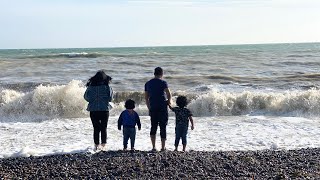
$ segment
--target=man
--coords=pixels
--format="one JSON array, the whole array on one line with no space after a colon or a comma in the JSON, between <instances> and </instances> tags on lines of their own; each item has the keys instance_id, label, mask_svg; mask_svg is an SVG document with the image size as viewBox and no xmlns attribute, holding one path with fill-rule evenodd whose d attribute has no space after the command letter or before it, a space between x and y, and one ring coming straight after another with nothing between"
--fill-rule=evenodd
<instances>
[{"instance_id":1,"label":"man","mask_svg":"<svg viewBox=\"0 0 320 180\"><path fill-rule=\"evenodd\" d=\"M151 117L151 128L150 135L153 148L154 149L151 150L156 151L155 143L156 139L156 135L158 124L160 128L161 143L162 147L161 150L163 151L165 150L166 132L166 128L168 121L168 107L171 103L171 93L169 89L166 81L162 80L163 76L163 70L161 67L157 67L154 71L154 78L148 81L145 85L145 96L146 104L149 110L149 113Z\"/></svg>"}]
</instances>

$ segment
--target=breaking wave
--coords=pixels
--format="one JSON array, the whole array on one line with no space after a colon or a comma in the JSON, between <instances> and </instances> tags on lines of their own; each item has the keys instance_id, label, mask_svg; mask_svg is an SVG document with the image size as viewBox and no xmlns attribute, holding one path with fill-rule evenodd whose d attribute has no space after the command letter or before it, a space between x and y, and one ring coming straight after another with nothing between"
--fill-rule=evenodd
<instances>
[{"instance_id":1,"label":"breaking wave","mask_svg":"<svg viewBox=\"0 0 320 180\"><path fill-rule=\"evenodd\" d=\"M196 99L191 102L188 107L191 109L195 116L224 116L247 115L247 114L254 115L287 116L316 116L320 115L320 90L314 89L303 91L297 91L275 92L255 92L245 91L240 93L224 92L214 91L200 96Z\"/></svg>"},{"instance_id":2,"label":"breaking wave","mask_svg":"<svg viewBox=\"0 0 320 180\"><path fill-rule=\"evenodd\" d=\"M179 95L186 95L190 101L188 108L193 112L194 116L228 116L251 115L289 116L320 116L320 90L316 89L310 89L308 90L298 90L278 92L250 91L234 92L218 90L210 90L203 92L194 92L190 93L183 91L173 93L174 98ZM39 85L29 92L24 92L8 89L4 89L0 90L0 122L13 121L17 122L30 121L41 121L54 118L65 118L88 117L88 113L86 110L87 103L83 98L85 88L82 81L74 80L65 85ZM136 100L136 111L141 115L148 115L148 111L144 102L144 92L133 91L131 92L115 92L114 97L114 107L111 111L111 116L118 116L124 108L124 101L129 98Z\"/></svg>"}]
</instances>

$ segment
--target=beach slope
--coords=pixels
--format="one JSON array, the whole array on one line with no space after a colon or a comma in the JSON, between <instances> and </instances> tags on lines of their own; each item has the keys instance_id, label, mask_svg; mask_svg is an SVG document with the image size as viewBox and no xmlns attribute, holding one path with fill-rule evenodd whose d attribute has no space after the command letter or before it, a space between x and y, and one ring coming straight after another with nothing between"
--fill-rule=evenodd
<instances>
[{"instance_id":1,"label":"beach slope","mask_svg":"<svg viewBox=\"0 0 320 180\"><path fill-rule=\"evenodd\" d=\"M82 179L86 178L99 179L215 179L219 178L228 179L296 179L294 178L303 179L309 178L314 179L320 179L320 149L299 149L301 150L277 151L266 150L262 151L242 151L208 152L190 151L185 153L169 151L163 152L155 152L137 151L133 153L118 151L113 151L101 152L94 154L87 153L56 155L39 157L13 158L0 159L0 179L11 179L15 178L30 179L40 178L49 179L55 178L70 179Z\"/></svg>"}]
</instances>

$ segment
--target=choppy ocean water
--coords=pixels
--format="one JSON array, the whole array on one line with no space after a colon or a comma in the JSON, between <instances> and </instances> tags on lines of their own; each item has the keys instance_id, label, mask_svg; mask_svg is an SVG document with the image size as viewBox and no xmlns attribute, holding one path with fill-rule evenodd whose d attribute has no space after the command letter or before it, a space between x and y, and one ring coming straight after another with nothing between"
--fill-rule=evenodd
<instances>
[{"instance_id":1,"label":"choppy ocean water","mask_svg":"<svg viewBox=\"0 0 320 180\"><path fill-rule=\"evenodd\" d=\"M89 151L92 146L92 129L90 120L86 111L86 103L83 99L83 94L85 90L84 84L97 70L104 69L108 75L113 77L112 86L115 92L115 106L111 113L108 129L108 144L114 149L121 149L121 132L117 131L116 120L123 108L123 102L128 98L134 99L138 104L136 110L142 118L143 128L137 135L137 149L146 150L151 148L149 140L149 118L143 98L144 83L153 76L153 69L158 66L164 67L165 73L164 78L175 96L182 94L187 96L190 101L188 108L192 111L195 117L196 127L194 131L189 130L189 149L198 150L248 150L271 149L291 149L313 147L320 147L320 117L320 72L320 43L315 43L301 44L236 45L220 46L157 47L131 48L59 49L13 50L0 50L0 153L0 157L39 155L70 152ZM171 113L168 129L168 149L173 148L174 132L174 117Z\"/></svg>"}]
</instances>

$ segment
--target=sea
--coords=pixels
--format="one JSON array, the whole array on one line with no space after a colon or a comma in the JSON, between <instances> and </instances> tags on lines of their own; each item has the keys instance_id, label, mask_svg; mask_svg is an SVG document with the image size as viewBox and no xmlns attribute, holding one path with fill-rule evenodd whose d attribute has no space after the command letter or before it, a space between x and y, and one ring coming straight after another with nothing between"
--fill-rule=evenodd
<instances>
[{"instance_id":1,"label":"sea","mask_svg":"<svg viewBox=\"0 0 320 180\"><path fill-rule=\"evenodd\" d=\"M89 152L93 153L93 127L86 108L87 104L83 97L86 81L100 69L113 78L110 85L114 91L113 108L110 112L107 130L107 150L122 150L122 132L117 129L117 122L119 115L124 109L124 101L130 98L136 101L136 110L141 117L142 129L137 131L135 149L144 151L151 150L150 134L150 120L144 99L144 84L153 77L154 68L161 66L164 70L164 78L172 91L174 106L177 95L185 95L189 100L188 108L193 112L195 126L194 130L189 129L187 151L237 151L260 150L285 150L320 147L320 43L295 43L289 44L225 45L193 46L141 47L61 49L0 49L0 158L39 156L68 153ZM174 150L175 116L171 111L167 128L167 150ZM160 148L160 138L158 130L157 139L157 148Z\"/></svg>"}]
</instances>

